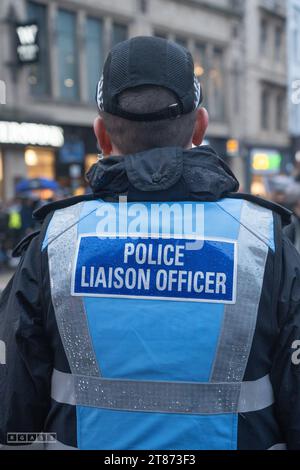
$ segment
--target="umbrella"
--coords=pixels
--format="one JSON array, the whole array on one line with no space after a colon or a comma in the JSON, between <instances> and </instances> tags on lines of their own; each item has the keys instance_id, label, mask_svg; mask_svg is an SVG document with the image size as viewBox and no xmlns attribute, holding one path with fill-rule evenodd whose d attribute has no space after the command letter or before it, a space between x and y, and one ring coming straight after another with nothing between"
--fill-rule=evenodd
<instances>
[{"instance_id":1,"label":"umbrella","mask_svg":"<svg viewBox=\"0 0 300 470\"><path fill-rule=\"evenodd\" d=\"M34 179L25 179L19 182L16 186L16 192L19 193L36 190L50 190L55 191L59 189L59 186L57 182L49 179L43 178L38 178Z\"/></svg>"}]
</instances>

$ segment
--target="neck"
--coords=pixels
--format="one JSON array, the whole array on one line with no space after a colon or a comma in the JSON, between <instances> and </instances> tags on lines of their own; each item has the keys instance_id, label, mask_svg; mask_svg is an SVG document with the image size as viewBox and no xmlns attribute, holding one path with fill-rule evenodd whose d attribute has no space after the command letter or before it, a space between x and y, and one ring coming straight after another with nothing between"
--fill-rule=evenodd
<instances>
[{"instance_id":1,"label":"neck","mask_svg":"<svg viewBox=\"0 0 300 470\"><path fill-rule=\"evenodd\" d=\"M111 156L125 156L125 154L120 151L113 143L112 145L112 150L110 154L106 154L105 153L104 158L108 158ZM184 146L184 150L189 150L196 147L191 141L185 148ZM138 153L142 152L142 150L138 150L134 153Z\"/></svg>"}]
</instances>

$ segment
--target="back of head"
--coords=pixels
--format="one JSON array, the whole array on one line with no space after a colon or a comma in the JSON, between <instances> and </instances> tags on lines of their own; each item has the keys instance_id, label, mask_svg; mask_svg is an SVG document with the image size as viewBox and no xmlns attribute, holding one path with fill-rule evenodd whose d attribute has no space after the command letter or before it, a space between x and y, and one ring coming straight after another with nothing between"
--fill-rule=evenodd
<instances>
[{"instance_id":1,"label":"back of head","mask_svg":"<svg viewBox=\"0 0 300 470\"><path fill-rule=\"evenodd\" d=\"M118 44L111 51L105 63L102 76L99 82L97 90L97 102L99 111L104 123L106 132L115 148L123 154L135 153L159 147L165 147L176 146L185 148L191 143L195 125L197 112L202 102L202 92L200 84L194 74L194 64L193 59L189 51L174 42L159 38L150 37L136 37Z\"/></svg>"},{"instance_id":2,"label":"back of head","mask_svg":"<svg viewBox=\"0 0 300 470\"><path fill-rule=\"evenodd\" d=\"M119 150L124 154L129 154L147 150L154 148L176 146L185 148L191 140L194 128L196 117L195 111L182 115L177 118L154 121L132 121L103 111L100 113L103 118L106 129L112 141ZM119 106L127 112L140 114L151 113L158 111L163 108L170 106L176 102L176 96L165 87L144 85L122 92L119 97Z\"/></svg>"}]
</instances>

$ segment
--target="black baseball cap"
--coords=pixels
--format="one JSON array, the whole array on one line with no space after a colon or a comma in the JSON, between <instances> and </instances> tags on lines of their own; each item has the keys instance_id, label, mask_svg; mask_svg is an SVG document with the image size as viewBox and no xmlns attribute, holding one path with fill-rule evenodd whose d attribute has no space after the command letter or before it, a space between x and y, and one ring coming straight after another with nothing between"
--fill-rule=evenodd
<instances>
[{"instance_id":1,"label":"black baseball cap","mask_svg":"<svg viewBox=\"0 0 300 470\"><path fill-rule=\"evenodd\" d=\"M103 74L97 86L96 100L99 110L134 121L153 121L176 118L189 113L198 108L202 102L202 91L200 83L194 73L194 64L192 56L188 50L176 43L162 38L141 36L127 40L116 45L109 54L104 65ZM139 114L128 112L119 106L118 97L123 91L143 85L161 86L173 92L176 97L173 104L163 109L146 114Z\"/></svg>"}]
</instances>

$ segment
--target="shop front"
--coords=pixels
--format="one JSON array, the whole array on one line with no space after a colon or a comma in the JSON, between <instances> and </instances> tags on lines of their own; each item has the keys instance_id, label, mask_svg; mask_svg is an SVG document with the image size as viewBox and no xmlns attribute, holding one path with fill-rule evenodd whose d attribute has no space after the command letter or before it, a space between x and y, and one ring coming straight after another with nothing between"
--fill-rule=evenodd
<instances>
[{"instance_id":1,"label":"shop front","mask_svg":"<svg viewBox=\"0 0 300 470\"><path fill-rule=\"evenodd\" d=\"M290 161L290 150L285 148L277 149L279 148L251 148L249 151L249 161L250 169L249 167L251 193L258 196L269 198L271 197L270 182L275 175L285 174L289 171Z\"/></svg>"},{"instance_id":2,"label":"shop front","mask_svg":"<svg viewBox=\"0 0 300 470\"><path fill-rule=\"evenodd\" d=\"M89 127L71 126L59 126L22 122L0 121L0 200L8 201L16 197L16 186L22 179L35 179L44 178L57 181L61 187L63 196L83 194L87 189L85 175L88 170L97 160L97 147L93 129ZM47 200L50 196L49 192L45 191L39 196Z\"/></svg>"},{"instance_id":3,"label":"shop front","mask_svg":"<svg viewBox=\"0 0 300 470\"><path fill-rule=\"evenodd\" d=\"M57 150L64 145L64 132L62 128L57 126L24 122L18 122L0 121L0 198L6 201L15 197L15 189L18 182L23 179L42 178L55 179L56 174L55 169L56 156Z\"/></svg>"}]
</instances>

